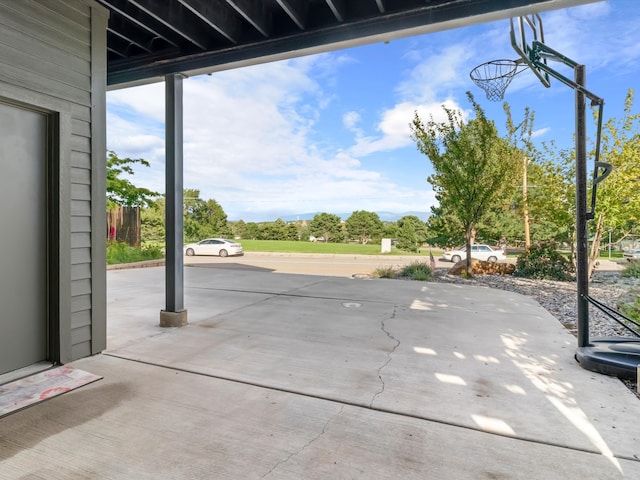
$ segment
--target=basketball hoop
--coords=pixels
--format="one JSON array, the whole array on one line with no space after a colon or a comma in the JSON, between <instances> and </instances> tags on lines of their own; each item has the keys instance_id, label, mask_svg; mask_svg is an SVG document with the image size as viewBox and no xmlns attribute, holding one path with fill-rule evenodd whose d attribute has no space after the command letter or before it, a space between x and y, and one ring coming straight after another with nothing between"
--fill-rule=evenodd
<instances>
[{"instance_id":1,"label":"basketball hoop","mask_svg":"<svg viewBox=\"0 0 640 480\"><path fill-rule=\"evenodd\" d=\"M470 77L474 83L485 91L487 98L491 101L498 101L502 100L506 89L511 82L515 74L519 73L518 68L521 62L517 60L511 60L501 59L499 60L493 60L479 65L470 72Z\"/></svg>"}]
</instances>

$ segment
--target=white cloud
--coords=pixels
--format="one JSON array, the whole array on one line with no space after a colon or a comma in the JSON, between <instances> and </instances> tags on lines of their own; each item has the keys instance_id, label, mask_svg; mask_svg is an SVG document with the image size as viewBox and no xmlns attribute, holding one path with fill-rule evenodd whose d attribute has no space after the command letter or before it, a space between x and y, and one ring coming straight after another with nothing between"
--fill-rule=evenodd
<instances>
[{"instance_id":1,"label":"white cloud","mask_svg":"<svg viewBox=\"0 0 640 480\"><path fill-rule=\"evenodd\" d=\"M540 137L546 135L549 131L550 133L551 129L547 127L545 128L541 128L536 130L532 132L531 137L534 138Z\"/></svg>"},{"instance_id":2,"label":"white cloud","mask_svg":"<svg viewBox=\"0 0 640 480\"><path fill-rule=\"evenodd\" d=\"M405 56L405 60L414 64L406 72L394 91L400 101L381 112L376 129L377 135L358 135L353 146L348 151L353 155L361 157L378 152L387 152L412 145L410 125L416 112L424 121L432 117L437 121L443 121L447 118L442 106L450 109L462 111L464 118L468 118L468 112L463 109L452 96L450 92L460 92L462 88L469 87L469 77L460 73L469 71L467 65L474 57L473 48L469 48L468 41L460 40L436 51L426 45L428 40L424 38L419 42L414 43L412 51Z\"/></svg>"},{"instance_id":3,"label":"white cloud","mask_svg":"<svg viewBox=\"0 0 640 480\"><path fill-rule=\"evenodd\" d=\"M448 45L436 54L427 50L427 55L421 55L419 61L407 75L405 80L400 83L396 89L396 93L403 99L412 99L418 102L425 102L430 103L449 96L451 92L459 90L468 86L468 78L466 74L469 70L466 66L470 60L474 58L474 52L467 42L461 42ZM418 59L418 54L413 56Z\"/></svg>"},{"instance_id":4,"label":"white cloud","mask_svg":"<svg viewBox=\"0 0 640 480\"><path fill-rule=\"evenodd\" d=\"M440 103L418 104L407 102L399 103L383 113L377 129L382 135L378 137L360 137L354 146L349 149L350 154L360 157L369 155L376 152L383 152L397 149L413 145L414 141L411 138L410 125L416 112L423 121L432 118L438 122L446 121L447 117L443 107L453 110L461 111L464 119L468 117L468 112L464 111L453 99L447 99Z\"/></svg>"},{"instance_id":5,"label":"white cloud","mask_svg":"<svg viewBox=\"0 0 640 480\"><path fill-rule=\"evenodd\" d=\"M354 111L350 111L343 115L343 123L348 130L354 130L358 123L361 121L361 117L359 113Z\"/></svg>"}]
</instances>

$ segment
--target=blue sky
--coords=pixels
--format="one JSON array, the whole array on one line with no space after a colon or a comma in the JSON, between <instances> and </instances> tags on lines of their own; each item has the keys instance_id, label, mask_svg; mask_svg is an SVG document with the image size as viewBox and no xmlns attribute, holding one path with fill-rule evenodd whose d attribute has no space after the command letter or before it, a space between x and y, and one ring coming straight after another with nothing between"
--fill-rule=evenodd
<instances>
[{"instance_id":1,"label":"blue sky","mask_svg":"<svg viewBox=\"0 0 640 480\"><path fill-rule=\"evenodd\" d=\"M349 213L356 210L398 212L429 211L435 200L427 178L432 171L428 158L418 152L408 129L415 110L423 118L442 118L442 105L470 112L465 92L470 91L502 132L505 121L502 102L490 102L468 76L473 67L490 60L516 57L509 40L509 20L505 20L278 62L184 79L184 187L199 189L201 198L217 200L231 220L272 221L280 217L310 212ZM640 8L636 0L609 0L578 7L541 13L547 45L586 67L587 89L605 99L604 116L621 118L627 89L640 87ZM164 83L107 92L107 147L122 157L143 158L151 162L151 168L137 168L133 183L164 193ZM574 127L574 91L553 79L551 88L545 88L529 70L517 75L504 95L517 122L527 106L535 112L535 140L556 142L562 146L572 146ZM571 76L561 65L551 64L554 69ZM635 100L634 113L640 109L640 99ZM596 132L590 121L588 134Z\"/></svg>"}]
</instances>

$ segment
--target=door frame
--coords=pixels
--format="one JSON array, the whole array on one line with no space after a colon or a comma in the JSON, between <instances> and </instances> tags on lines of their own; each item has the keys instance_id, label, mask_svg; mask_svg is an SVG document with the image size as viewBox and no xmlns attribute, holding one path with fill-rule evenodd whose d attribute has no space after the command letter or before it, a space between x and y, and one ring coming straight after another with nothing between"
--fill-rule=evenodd
<instances>
[{"instance_id":1,"label":"door frame","mask_svg":"<svg viewBox=\"0 0 640 480\"><path fill-rule=\"evenodd\" d=\"M3 95L0 87L0 103L16 108L40 114L45 117L45 156L44 187L46 224L45 229L45 312L44 325L46 337L46 349L44 361L54 364L60 363L62 355L64 329L61 323L61 308L62 304L61 289L61 281L62 259L70 257L62 253L60 238L64 238L63 230L65 222L61 216L64 185L61 172L70 168L63 168L61 162L62 155L61 147L63 143L62 129L62 119L66 114L29 102L22 101ZM70 336L70 324L67 328ZM23 366L27 369L31 366ZM70 117L68 122L70 127Z\"/></svg>"}]
</instances>

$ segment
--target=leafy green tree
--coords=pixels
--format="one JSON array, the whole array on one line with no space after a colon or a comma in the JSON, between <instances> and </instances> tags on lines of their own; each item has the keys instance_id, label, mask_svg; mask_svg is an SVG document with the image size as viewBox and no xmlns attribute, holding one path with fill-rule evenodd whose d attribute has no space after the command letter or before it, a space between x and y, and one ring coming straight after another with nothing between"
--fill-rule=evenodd
<instances>
[{"instance_id":1,"label":"leafy green tree","mask_svg":"<svg viewBox=\"0 0 640 480\"><path fill-rule=\"evenodd\" d=\"M233 235L238 237L241 238L245 238L246 223L241 219L232 224L231 227Z\"/></svg>"},{"instance_id":2,"label":"leafy green tree","mask_svg":"<svg viewBox=\"0 0 640 480\"><path fill-rule=\"evenodd\" d=\"M381 236L384 226L377 213L362 210L352 212L351 216L346 220L345 225L346 230L350 238L357 238L362 245L367 244L372 238Z\"/></svg>"},{"instance_id":3,"label":"leafy green tree","mask_svg":"<svg viewBox=\"0 0 640 480\"><path fill-rule=\"evenodd\" d=\"M596 218L592 226L593 238L589 274L593 271L598 256L600 240L604 231L611 230L620 238L637 230L640 223L640 195L638 187L640 183L640 113L633 113L634 89L629 89L625 98L624 115L621 119L611 118L603 126L601 145L601 161L609 163L613 166L613 170L609 177L597 186Z\"/></svg>"},{"instance_id":4,"label":"leafy green tree","mask_svg":"<svg viewBox=\"0 0 640 480\"><path fill-rule=\"evenodd\" d=\"M414 252L418 251L420 246L427 240L427 230L424 222L422 222L417 216L409 215L401 218L397 221L398 229L396 247L401 250Z\"/></svg>"},{"instance_id":5,"label":"leafy green tree","mask_svg":"<svg viewBox=\"0 0 640 480\"><path fill-rule=\"evenodd\" d=\"M138 207L151 206L160 194L151 190L141 187L137 187L127 179L122 177L122 175L134 175L133 165L138 164L149 167L150 163L143 159L119 158L116 153L112 151L108 151L106 163L107 172L106 176L107 208L108 212L120 206L133 207Z\"/></svg>"},{"instance_id":6,"label":"leafy green tree","mask_svg":"<svg viewBox=\"0 0 640 480\"><path fill-rule=\"evenodd\" d=\"M141 222L141 237L143 242L147 242L163 244L165 243L166 230L165 229L165 198L160 198L154 202L154 204L147 208L142 208L140 212Z\"/></svg>"},{"instance_id":7,"label":"leafy green tree","mask_svg":"<svg viewBox=\"0 0 640 480\"><path fill-rule=\"evenodd\" d=\"M405 251L416 252L418 249L421 243L418 239L418 236L415 230L414 225L410 222L405 222L398 228L396 247L401 250Z\"/></svg>"},{"instance_id":8,"label":"leafy green tree","mask_svg":"<svg viewBox=\"0 0 640 480\"><path fill-rule=\"evenodd\" d=\"M300 240L301 238L299 231L299 227L297 223L288 223L287 225L286 232L286 236L285 240L296 241Z\"/></svg>"},{"instance_id":9,"label":"leafy green tree","mask_svg":"<svg viewBox=\"0 0 640 480\"><path fill-rule=\"evenodd\" d=\"M427 241L429 244L441 247L452 247L464 244L464 227L454 212L446 205L442 201L442 195L436 191L436 199L439 203L431 207L431 214L426 222L427 232Z\"/></svg>"},{"instance_id":10,"label":"leafy green tree","mask_svg":"<svg viewBox=\"0 0 640 480\"><path fill-rule=\"evenodd\" d=\"M528 167L529 186L528 193L528 200L532 242L538 243L550 240L560 243L573 244L575 225L575 156L572 149L557 149L554 142L542 144L542 150L538 156L532 159Z\"/></svg>"},{"instance_id":11,"label":"leafy green tree","mask_svg":"<svg viewBox=\"0 0 640 480\"><path fill-rule=\"evenodd\" d=\"M467 271L470 271L471 253L471 244L476 234L476 227L494 201L503 197L507 188L520 165L518 149L507 140L500 137L493 122L487 119L484 111L475 101L471 93L466 92L476 117L465 123L461 112L443 106L448 120L438 123L432 117L424 123L416 113L411 127L412 135L420 151L430 159L435 172L428 180L440 196L440 200L459 220L464 228L467 257Z\"/></svg>"},{"instance_id":12,"label":"leafy green tree","mask_svg":"<svg viewBox=\"0 0 640 480\"><path fill-rule=\"evenodd\" d=\"M483 218L478 224L477 229L477 237L481 243L496 245L503 243L508 243L508 240L514 241L524 238L523 233L523 218L517 206L510 202L502 204L498 204L489 209Z\"/></svg>"},{"instance_id":13,"label":"leafy green tree","mask_svg":"<svg viewBox=\"0 0 640 480\"><path fill-rule=\"evenodd\" d=\"M278 218L275 222L266 222L260 226L260 239L267 240L287 240L288 234L288 228L286 223L282 219Z\"/></svg>"},{"instance_id":14,"label":"leafy green tree","mask_svg":"<svg viewBox=\"0 0 640 480\"><path fill-rule=\"evenodd\" d=\"M397 237L398 227L397 222L385 222L384 225L383 238L395 238Z\"/></svg>"},{"instance_id":15,"label":"leafy green tree","mask_svg":"<svg viewBox=\"0 0 640 480\"><path fill-rule=\"evenodd\" d=\"M257 223L253 222L248 222L245 227L244 232L243 238L254 240L259 239L261 234L260 227Z\"/></svg>"},{"instance_id":16,"label":"leafy green tree","mask_svg":"<svg viewBox=\"0 0 640 480\"><path fill-rule=\"evenodd\" d=\"M340 242L344 239L344 235L340 217L336 215L323 212L315 215L309 224L309 229L312 235L316 237L322 237L325 242L331 242L336 243Z\"/></svg>"},{"instance_id":17,"label":"leafy green tree","mask_svg":"<svg viewBox=\"0 0 640 480\"><path fill-rule=\"evenodd\" d=\"M195 189L185 189L183 193L184 211L184 236L186 241L193 241L208 237L223 236L231 236L231 231L227 223L227 215L219 204L214 199L206 200L201 199L199 190Z\"/></svg>"},{"instance_id":18,"label":"leafy green tree","mask_svg":"<svg viewBox=\"0 0 640 480\"><path fill-rule=\"evenodd\" d=\"M513 238L523 233L525 249L529 248L531 244L529 205L528 167L532 158L536 157L537 151L532 140L535 113L525 107L523 120L517 125L514 123L509 104L505 101L503 106L506 116L506 128L509 141L513 146L519 148L521 168L517 169L517 176L513 178L513 183L507 186L505 195L502 204L495 205L493 211L494 215L488 215L484 222L485 226L490 225L498 227L499 231L494 231L490 238L500 239L499 243L506 249L507 237ZM515 215L519 215L521 222L519 227L515 221Z\"/></svg>"},{"instance_id":19,"label":"leafy green tree","mask_svg":"<svg viewBox=\"0 0 640 480\"><path fill-rule=\"evenodd\" d=\"M297 222L296 223L296 227L298 238L302 241L309 241L311 235L308 223L305 221L299 221Z\"/></svg>"}]
</instances>

